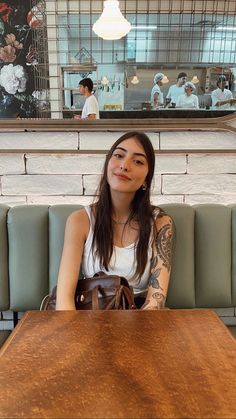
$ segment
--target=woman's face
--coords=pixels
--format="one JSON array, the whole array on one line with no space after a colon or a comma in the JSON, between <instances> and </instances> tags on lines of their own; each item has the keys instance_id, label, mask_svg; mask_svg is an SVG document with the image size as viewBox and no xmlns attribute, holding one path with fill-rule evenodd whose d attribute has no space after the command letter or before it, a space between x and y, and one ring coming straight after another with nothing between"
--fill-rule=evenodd
<instances>
[{"instance_id":1,"label":"woman's face","mask_svg":"<svg viewBox=\"0 0 236 419\"><path fill-rule=\"evenodd\" d=\"M191 87L187 85L186 87L185 85L185 92L188 96L192 94L192 88Z\"/></svg>"},{"instance_id":2,"label":"woman's face","mask_svg":"<svg viewBox=\"0 0 236 419\"><path fill-rule=\"evenodd\" d=\"M117 191L121 192L134 193L143 185L145 185L145 180L149 170L148 165L147 158L144 150L142 146L136 138L132 137L128 139L123 141L117 146L112 155L108 163L107 170L107 181L110 186L111 190Z\"/></svg>"}]
</instances>

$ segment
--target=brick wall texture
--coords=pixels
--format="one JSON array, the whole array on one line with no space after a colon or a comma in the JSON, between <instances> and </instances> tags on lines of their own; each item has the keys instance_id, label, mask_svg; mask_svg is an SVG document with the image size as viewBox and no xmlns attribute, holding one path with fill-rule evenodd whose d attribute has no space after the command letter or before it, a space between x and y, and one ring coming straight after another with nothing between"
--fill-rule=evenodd
<instances>
[{"instance_id":1,"label":"brick wall texture","mask_svg":"<svg viewBox=\"0 0 236 419\"><path fill-rule=\"evenodd\" d=\"M21 132L19 133L0 133L0 202L11 206L19 204L43 204L72 203L87 204L91 202L96 190L102 170L106 152L122 132ZM192 204L201 203L219 203L228 204L236 202L236 134L228 132L202 132L156 132L148 133L156 152L156 165L154 179L152 187L152 203L159 204L173 202Z\"/></svg>"}]
</instances>

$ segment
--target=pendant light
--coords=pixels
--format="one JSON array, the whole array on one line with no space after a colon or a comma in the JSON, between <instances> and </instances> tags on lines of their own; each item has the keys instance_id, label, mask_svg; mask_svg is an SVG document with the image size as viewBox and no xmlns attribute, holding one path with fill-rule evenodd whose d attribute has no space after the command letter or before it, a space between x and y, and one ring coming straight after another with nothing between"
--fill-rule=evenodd
<instances>
[{"instance_id":1,"label":"pendant light","mask_svg":"<svg viewBox=\"0 0 236 419\"><path fill-rule=\"evenodd\" d=\"M197 76L195 75L194 75L191 81L191 82L195 84L199 83L199 80Z\"/></svg>"},{"instance_id":2,"label":"pendant light","mask_svg":"<svg viewBox=\"0 0 236 419\"><path fill-rule=\"evenodd\" d=\"M163 84L165 84L169 83L169 80L167 76L165 74L162 80L161 80Z\"/></svg>"},{"instance_id":3,"label":"pendant light","mask_svg":"<svg viewBox=\"0 0 236 419\"><path fill-rule=\"evenodd\" d=\"M131 25L124 17L121 12L119 8L119 0L104 0L104 9L101 16L99 18L93 25L93 30L95 34L102 38L106 40L114 40L119 39L125 36L131 29Z\"/></svg>"},{"instance_id":4,"label":"pendant light","mask_svg":"<svg viewBox=\"0 0 236 419\"><path fill-rule=\"evenodd\" d=\"M138 84L139 82L139 80L137 76L133 76L132 80L131 81L132 84Z\"/></svg>"}]
</instances>

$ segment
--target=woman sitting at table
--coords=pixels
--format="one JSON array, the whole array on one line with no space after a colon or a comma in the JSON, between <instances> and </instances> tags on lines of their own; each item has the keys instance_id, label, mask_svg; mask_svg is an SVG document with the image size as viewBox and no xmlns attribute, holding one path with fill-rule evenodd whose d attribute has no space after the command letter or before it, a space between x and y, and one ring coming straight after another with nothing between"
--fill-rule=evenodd
<instances>
[{"instance_id":1,"label":"woman sitting at table","mask_svg":"<svg viewBox=\"0 0 236 419\"><path fill-rule=\"evenodd\" d=\"M199 109L199 102L198 97L194 94L192 93L195 91L195 87L193 83L191 82L186 82L185 86L184 87L185 93L179 96L177 100L176 107L179 108L189 108L194 109L192 108Z\"/></svg>"},{"instance_id":2,"label":"woman sitting at table","mask_svg":"<svg viewBox=\"0 0 236 419\"><path fill-rule=\"evenodd\" d=\"M103 173L98 190L98 196L96 202L91 205L72 213L69 217L66 224L64 245L58 280L56 309L61 310L75 310L74 296L81 266L85 277L92 277L96 272L101 271L126 277L129 283L133 287L136 301L141 309L164 309L167 294L171 265L173 226L172 220L164 211L150 204L150 189L154 172L155 158L153 147L149 139L144 133L136 132L131 132L125 134L118 139L111 148L106 157Z\"/></svg>"}]
</instances>

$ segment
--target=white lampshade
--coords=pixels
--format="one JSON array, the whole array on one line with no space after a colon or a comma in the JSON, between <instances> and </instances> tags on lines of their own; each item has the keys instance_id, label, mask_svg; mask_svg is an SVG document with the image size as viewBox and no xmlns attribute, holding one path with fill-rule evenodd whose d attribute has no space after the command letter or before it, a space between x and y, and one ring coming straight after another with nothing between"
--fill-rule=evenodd
<instances>
[{"instance_id":1,"label":"white lampshade","mask_svg":"<svg viewBox=\"0 0 236 419\"><path fill-rule=\"evenodd\" d=\"M164 84L167 84L169 81L168 77L165 75L164 75L163 79L160 81Z\"/></svg>"},{"instance_id":2,"label":"white lampshade","mask_svg":"<svg viewBox=\"0 0 236 419\"><path fill-rule=\"evenodd\" d=\"M95 34L102 38L106 40L114 40L119 39L125 36L131 29L131 25L124 17L121 12L119 8L119 0L105 0L104 3L104 9L101 16L99 18L93 25L93 30Z\"/></svg>"},{"instance_id":3,"label":"white lampshade","mask_svg":"<svg viewBox=\"0 0 236 419\"><path fill-rule=\"evenodd\" d=\"M193 76L192 80L190 81L195 84L199 83L199 80L197 76L195 76L197 75Z\"/></svg>"},{"instance_id":4,"label":"white lampshade","mask_svg":"<svg viewBox=\"0 0 236 419\"><path fill-rule=\"evenodd\" d=\"M139 80L137 76L133 76L132 80L131 81L132 84L138 84L139 82Z\"/></svg>"}]
</instances>

